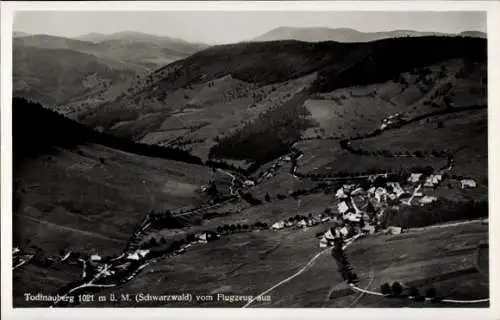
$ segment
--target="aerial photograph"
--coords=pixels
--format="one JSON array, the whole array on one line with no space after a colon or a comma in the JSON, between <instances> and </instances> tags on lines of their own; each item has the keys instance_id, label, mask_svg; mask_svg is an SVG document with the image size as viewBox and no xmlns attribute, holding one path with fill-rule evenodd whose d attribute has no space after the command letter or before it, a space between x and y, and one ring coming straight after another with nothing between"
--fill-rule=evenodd
<instances>
[{"instance_id":1,"label":"aerial photograph","mask_svg":"<svg viewBox=\"0 0 500 320\"><path fill-rule=\"evenodd\" d=\"M12 39L12 246L12 308L490 308L488 196L488 81L486 11L57 11L15 11Z\"/></svg>"}]
</instances>

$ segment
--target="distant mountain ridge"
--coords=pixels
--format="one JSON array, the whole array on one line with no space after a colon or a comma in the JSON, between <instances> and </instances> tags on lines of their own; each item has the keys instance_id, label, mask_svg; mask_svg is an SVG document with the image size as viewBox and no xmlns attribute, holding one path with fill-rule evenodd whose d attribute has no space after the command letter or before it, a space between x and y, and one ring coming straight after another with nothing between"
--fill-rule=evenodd
<instances>
[{"instance_id":1,"label":"distant mountain ridge","mask_svg":"<svg viewBox=\"0 0 500 320\"><path fill-rule=\"evenodd\" d=\"M31 35L24 33L14 32L13 44L14 62L13 68L14 80L14 93L19 96L35 100L47 106L57 106L63 104L69 107L63 113L71 113L76 110L93 106L113 97L131 86L135 86L135 81L140 81L141 76L175 61L184 58L206 47L204 45L192 44L182 40L165 37L160 37L134 32L124 32L106 36L99 42L91 42L82 40L42 34ZM98 38L104 36L99 34L90 34L87 38Z\"/></svg>"},{"instance_id":2,"label":"distant mountain ridge","mask_svg":"<svg viewBox=\"0 0 500 320\"><path fill-rule=\"evenodd\" d=\"M337 28L335 29L323 27L310 27L306 28L290 27L279 27L249 41L258 42L282 40L295 40L309 42L336 41L339 42L367 42L385 39L389 38L408 37L437 36L466 36L471 37L486 38L486 34L478 31L467 31L457 34L451 34L435 32L426 32L410 30L397 30L382 32L361 32L357 30L349 28Z\"/></svg>"},{"instance_id":3,"label":"distant mountain ridge","mask_svg":"<svg viewBox=\"0 0 500 320\"><path fill-rule=\"evenodd\" d=\"M130 31L123 31L110 34L96 33L94 32L79 36L74 38L74 39L91 42L98 43L106 41L115 40L120 40L140 42L163 42L165 41L181 43L194 45L198 45L203 48L208 46L207 44L197 43L193 43L177 38L165 36L154 35L140 32Z\"/></svg>"},{"instance_id":4,"label":"distant mountain ridge","mask_svg":"<svg viewBox=\"0 0 500 320\"><path fill-rule=\"evenodd\" d=\"M14 31L13 34L14 39L16 37L21 37L30 36L31 34L24 32L18 31Z\"/></svg>"},{"instance_id":5,"label":"distant mountain ridge","mask_svg":"<svg viewBox=\"0 0 500 320\"><path fill-rule=\"evenodd\" d=\"M311 125L303 102L321 93L339 91L339 106L358 99L348 93L351 88L366 87L368 96L355 103L385 105L388 110L398 105L407 106L420 102L425 107L436 100L436 105L449 89L439 82L453 86L452 80L440 79L450 74L444 63L452 65L455 74L460 71L469 77L483 65L486 58L486 40L467 37L431 37L395 38L363 43L342 43L333 41L314 43L292 40L240 43L210 47L157 70L146 78L141 85L94 110L80 113L77 119L87 125L107 133L139 142L164 146L181 145L203 159L230 159L259 165L277 157ZM475 82L479 87L484 78L478 75L476 80L461 81L477 96L480 88L472 88ZM420 76L411 84L402 74L418 74L432 73L433 78ZM335 135L348 129L335 127ZM456 103L466 100L456 93ZM355 119L365 120L359 114ZM375 117L384 118L379 112ZM428 92L440 89L436 94ZM375 87L380 88L380 93L376 92ZM237 164L246 168L247 164Z\"/></svg>"}]
</instances>

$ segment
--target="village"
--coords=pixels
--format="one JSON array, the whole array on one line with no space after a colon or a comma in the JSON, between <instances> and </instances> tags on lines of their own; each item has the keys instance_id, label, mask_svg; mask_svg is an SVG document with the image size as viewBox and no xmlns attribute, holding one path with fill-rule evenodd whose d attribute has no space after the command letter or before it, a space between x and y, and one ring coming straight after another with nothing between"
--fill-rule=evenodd
<instances>
[{"instance_id":1,"label":"village","mask_svg":"<svg viewBox=\"0 0 500 320\"><path fill-rule=\"evenodd\" d=\"M314 226L321 223L330 223L336 236L344 238L352 237L358 234L373 234L378 232L396 234L403 232L408 229L401 226L393 226L383 227L384 214L388 209L397 210L402 206L423 206L439 200L436 196L430 195L432 190L438 187L443 182L444 172L433 174L428 174L413 172L403 185L401 182L387 181L388 175L373 175L368 177L364 183L343 184L335 193L336 205L327 209L322 213L306 216L295 216L285 220L278 221L272 224L271 229L278 230L285 228L305 228ZM461 189L474 188L478 185L471 179L461 179ZM327 242L323 236L320 247L324 247ZM369 187L362 188L361 184Z\"/></svg>"},{"instance_id":2,"label":"village","mask_svg":"<svg viewBox=\"0 0 500 320\"><path fill-rule=\"evenodd\" d=\"M97 253L87 255L83 255L70 251L62 253L60 257L47 259L63 263L81 265L82 269L81 279L76 285L89 284L106 287L119 285L132 279L142 269L149 264L151 259L170 257L185 253L189 248L206 244L233 233L246 232L256 232L268 230L276 232L285 229L290 229L302 230L319 225L328 225L328 229L316 234L321 249L331 246L334 240L366 236L376 234L398 234L409 230L403 226L384 226L384 213L388 210L397 210L402 206L423 206L438 200L437 197L430 195L433 189L438 187L446 177L447 168L434 173L412 172L404 182L391 180L389 174L368 176L365 180L354 183L346 183L336 190L332 198L332 206L325 208L323 212L310 213L306 216L297 214L285 219L269 223L259 222L252 224L219 226L214 230L209 230L187 235L186 238L168 243L152 245L144 244L138 248L129 248L117 257L103 257ZM17 246L13 251L14 261L14 268L18 268L34 256L23 254ZM471 179L461 179L461 189L477 187L476 182ZM247 180L242 183L247 189L255 185L252 180ZM270 169L276 170L276 165ZM282 160L291 161L287 158Z\"/></svg>"},{"instance_id":3,"label":"village","mask_svg":"<svg viewBox=\"0 0 500 320\"><path fill-rule=\"evenodd\" d=\"M438 200L432 191L443 183L453 165L452 159L445 168L436 171L430 170L413 171L403 179L386 173L363 176L362 179L347 179L332 195L332 205L319 212L312 212L306 215L296 214L284 219L267 223L258 221L253 224L221 225L214 229L187 235L184 239L165 243L143 243L138 246L129 247L117 257L102 257L98 252L84 255L71 251L61 252L59 257L44 259L49 263L56 262L81 266L82 270L81 279L75 283L73 290L87 286L107 287L119 285L132 279L153 259L171 257L185 253L188 249L198 245L203 245L233 233L248 232L256 232L268 230L276 232L285 229L303 230L320 225L328 225L327 230L316 234L321 249L333 245L333 241L378 234L397 234L407 231L409 227L401 226L385 225L384 216L388 210L398 210L404 206L425 206ZM218 170L231 177L230 194L235 196L243 190L250 190L264 180L272 178L284 161L291 164L290 174L298 179L297 161L303 154L299 150L291 154L282 156L268 169L260 174L257 179L244 178L240 179L228 171ZM14 270L33 259L34 255L22 253L21 249L15 247L13 251ZM150 221L145 219L132 238L142 238L146 229L150 226ZM460 189L477 188L477 183L472 179L460 179ZM202 192L208 192L211 186L202 186Z\"/></svg>"}]
</instances>

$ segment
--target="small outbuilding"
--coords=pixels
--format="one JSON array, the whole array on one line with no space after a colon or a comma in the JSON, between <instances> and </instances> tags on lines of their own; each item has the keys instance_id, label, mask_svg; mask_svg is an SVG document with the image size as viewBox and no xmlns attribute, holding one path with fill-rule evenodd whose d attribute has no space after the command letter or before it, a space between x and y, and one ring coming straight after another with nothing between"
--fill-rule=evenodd
<instances>
[{"instance_id":1,"label":"small outbuilding","mask_svg":"<svg viewBox=\"0 0 500 320\"><path fill-rule=\"evenodd\" d=\"M408 182L412 183L416 183L419 182L422 175L422 173L411 173L410 177L408 178Z\"/></svg>"},{"instance_id":2,"label":"small outbuilding","mask_svg":"<svg viewBox=\"0 0 500 320\"><path fill-rule=\"evenodd\" d=\"M464 179L460 181L461 183L461 187L462 189L469 188L475 188L477 187L477 183L474 180L470 179Z\"/></svg>"}]
</instances>

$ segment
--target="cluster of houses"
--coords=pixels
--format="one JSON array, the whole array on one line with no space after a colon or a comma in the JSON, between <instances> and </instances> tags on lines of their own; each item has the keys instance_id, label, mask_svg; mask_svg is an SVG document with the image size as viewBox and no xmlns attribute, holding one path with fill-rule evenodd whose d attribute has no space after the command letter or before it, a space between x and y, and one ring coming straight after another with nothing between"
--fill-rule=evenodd
<instances>
[{"instance_id":1,"label":"cluster of houses","mask_svg":"<svg viewBox=\"0 0 500 320\"><path fill-rule=\"evenodd\" d=\"M279 230L287 228L305 228L314 226L319 224L324 223L331 221L332 217L327 214L321 214L317 215L309 214L308 216L298 215L291 217L287 219L276 222L271 225L271 230Z\"/></svg>"},{"instance_id":2,"label":"cluster of houses","mask_svg":"<svg viewBox=\"0 0 500 320\"><path fill-rule=\"evenodd\" d=\"M398 125L402 122L402 115L399 113L395 113L383 119L380 126L380 130L383 130L391 128Z\"/></svg>"},{"instance_id":3,"label":"cluster of houses","mask_svg":"<svg viewBox=\"0 0 500 320\"><path fill-rule=\"evenodd\" d=\"M398 234L405 231L403 228L393 226L383 229L382 224L384 218L384 214L387 209L399 209L399 205L418 205L422 206L437 201L437 197L425 194L426 190L436 188L443 180L443 173L425 175L421 173L411 173L403 187L400 182L387 181L387 175L381 177L385 178L384 184L379 182L375 186L376 177L369 177L370 186L366 189L357 184L344 184L336 191L335 196L337 201L336 208L337 214L330 219L337 223L329 232L324 234L320 244L321 246L325 246L328 241L328 236L345 238L359 234L371 234L380 230L385 233ZM475 181L471 179L462 179L460 182L462 188L474 188L478 186Z\"/></svg>"},{"instance_id":4,"label":"cluster of houses","mask_svg":"<svg viewBox=\"0 0 500 320\"><path fill-rule=\"evenodd\" d=\"M278 169L282 166L284 162L288 163L292 163L292 167L291 173L295 175L296 169L296 168L293 164L296 161L302 157L304 155L301 153L293 152L290 154L284 155L278 158L275 162L269 169L262 173L258 179L257 180L258 184L265 180L273 177Z\"/></svg>"}]
</instances>

